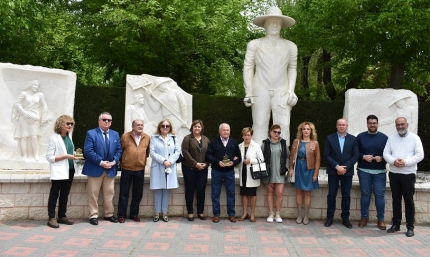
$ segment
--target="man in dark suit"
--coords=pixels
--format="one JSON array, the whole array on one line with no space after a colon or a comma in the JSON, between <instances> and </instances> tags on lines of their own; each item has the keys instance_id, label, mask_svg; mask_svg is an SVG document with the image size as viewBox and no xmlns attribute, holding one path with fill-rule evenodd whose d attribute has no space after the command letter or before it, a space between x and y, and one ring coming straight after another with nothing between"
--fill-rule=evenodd
<instances>
[{"instance_id":1,"label":"man in dark suit","mask_svg":"<svg viewBox=\"0 0 430 257\"><path fill-rule=\"evenodd\" d=\"M359 155L358 146L356 138L346 132L348 127L347 121L343 118L338 120L336 126L337 132L328 136L325 145L324 154L327 164L328 185L327 206L327 218L324 224L325 227L329 227L333 224L333 219L336 207L336 198L340 181L342 197L341 207L342 211L341 216L343 225L348 228L352 228L352 225L349 220L350 212L350 193L352 185L352 178L354 174L354 166L358 159Z\"/></svg>"},{"instance_id":2,"label":"man in dark suit","mask_svg":"<svg viewBox=\"0 0 430 257\"><path fill-rule=\"evenodd\" d=\"M212 179L211 188L211 192L213 211L213 222L218 224L220 213L220 197L222 184L224 181L227 198L227 210L230 222L236 222L235 213L235 179L234 166L241 162L241 153L237 141L229 137L230 135L230 126L224 122L219 128L219 132L220 136L211 140L206 153L206 160L211 163L211 175Z\"/></svg>"},{"instance_id":3,"label":"man in dark suit","mask_svg":"<svg viewBox=\"0 0 430 257\"><path fill-rule=\"evenodd\" d=\"M84 152L86 160L81 174L83 174L88 176L87 188L89 201L90 224L94 225L98 225L98 198L101 186L103 187L104 203L104 219L115 223L119 221L113 216L114 210L112 201L114 194L114 180L117 173L117 164L121 157L122 151L119 134L115 131L109 129L112 122L112 116L106 112L100 114L98 121L99 127L88 131L86 135L84 146Z\"/></svg>"}]
</instances>

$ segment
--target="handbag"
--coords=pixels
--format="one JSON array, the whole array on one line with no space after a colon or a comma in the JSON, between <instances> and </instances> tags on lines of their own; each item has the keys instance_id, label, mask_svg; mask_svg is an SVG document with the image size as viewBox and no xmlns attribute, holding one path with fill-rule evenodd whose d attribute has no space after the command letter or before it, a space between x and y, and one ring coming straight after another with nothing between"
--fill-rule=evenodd
<instances>
[{"instance_id":1,"label":"handbag","mask_svg":"<svg viewBox=\"0 0 430 257\"><path fill-rule=\"evenodd\" d=\"M297 145L297 149L295 155L293 159L293 167L291 172L293 172L293 176L292 174L291 178L288 174L288 181L291 183L295 183L295 166L297 158L298 150L300 149L298 149L300 141L301 140L298 140Z\"/></svg>"},{"instance_id":2,"label":"handbag","mask_svg":"<svg viewBox=\"0 0 430 257\"><path fill-rule=\"evenodd\" d=\"M265 178L270 176L269 172L266 167L266 165L264 162L260 162L260 161L257 157L257 164L252 164L250 168L251 176L254 180Z\"/></svg>"}]
</instances>

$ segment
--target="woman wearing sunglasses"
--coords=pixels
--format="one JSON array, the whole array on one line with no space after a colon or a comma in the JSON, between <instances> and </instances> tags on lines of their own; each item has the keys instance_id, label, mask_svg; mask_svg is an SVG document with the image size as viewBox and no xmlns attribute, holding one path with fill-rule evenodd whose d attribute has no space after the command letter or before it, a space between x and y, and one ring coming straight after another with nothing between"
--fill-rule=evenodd
<instances>
[{"instance_id":1,"label":"woman wearing sunglasses","mask_svg":"<svg viewBox=\"0 0 430 257\"><path fill-rule=\"evenodd\" d=\"M54 125L54 130L55 134L50 137L48 144L47 152L46 156L47 160L50 164L50 171L51 187L48 202L48 213L49 219L47 225L53 228L59 228L59 223L69 225L73 225L74 222L68 219L66 215L67 209L68 196L70 191L76 169L74 160L78 160L74 155L74 146L69 134L72 131L74 124L73 118L67 115L61 115L56 121ZM55 209L58 197L59 199L59 203L57 219L56 221Z\"/></svg>"},{"instance_id":2,"label":"woman wearing sunglasses","mask_svg":"<svg viewBox=\"0 0 430 257\"><path fill-rule=\"evenodd\" d=\"M150 189L154 191L154 202L155 212L153 220L154 222L158 222L160 218L165 222L169 221L168 214L167 216L170 197L171 189L178 188L179 186L177 175L176 160L180 157L179 143L177 138L173 131L172 125L169 120L165 119L158 123L156 134L151 137L150 146L150 155L152 159L150 174Z\"/></svg>"},{"instance_id":3,"label":"woman wearing sunglasses","mask_svg":"<svg viewBox=\"0 0 430 257\"><path fill-rule=\"evenodd\" d=\"M269 209L269 215L266 222L271 222L275 221L281 224L282 220L280 212L282 202L285 179L285 175L288 170L289 158L289 152L286 140L281 137L281 127L277 124L273 124L270 129L268 138L264 140L261 147L266 165L270 170L270 177L263 179L263 183L267 184L267 197ZM275 204L276 208L276 213L273 212L273 198L274 192L276 195L276 200Z\"/></svg>"}]
</instances>

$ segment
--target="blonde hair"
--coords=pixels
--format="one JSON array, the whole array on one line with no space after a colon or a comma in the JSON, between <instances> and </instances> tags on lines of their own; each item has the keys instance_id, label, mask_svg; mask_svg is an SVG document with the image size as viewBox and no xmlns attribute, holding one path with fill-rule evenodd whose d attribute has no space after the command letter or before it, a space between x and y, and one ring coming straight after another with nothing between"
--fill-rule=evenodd
<instances>
[{"instance_id":1,"label":"blonde hair","mask_svg":"<svg viewBox=\"0 0 430 257\"><path fill-rule=\"evenodd\" d=\"M298 129L296 137L297 139L301 139L303 138L303 134L302 129L307 125L309 126L311 130L310 137L311 140L317 140L317 134L315 126L312 122L304 121L299 125L297 129Z\"/></svg>"},{"instance_id":2,"label":"blonde hair","mask_svg":"<svg viewBox=\"0 0 430 257\"><path fill-rule=\"evenodd\" d=\"M241 134L242 136L247 133L249 132L251 135L252 137L253 133L253 129L250 127L245 127L244 129L243 127Z\"/></svg>"},{"instance_id":3,"label":"blonde hair","mask_svg":"<svg viewBox=\"0 0 430 257\"><path fill-rule=\"evenodd\" d=\"M71 116L67 115L62 115L58 117L54 125L54 132L58 134L61 134L61 132L65 123L68 122L74 122L74 120ZM73 130L73 127L72 128Z\"/></svg>"}]
</instances>

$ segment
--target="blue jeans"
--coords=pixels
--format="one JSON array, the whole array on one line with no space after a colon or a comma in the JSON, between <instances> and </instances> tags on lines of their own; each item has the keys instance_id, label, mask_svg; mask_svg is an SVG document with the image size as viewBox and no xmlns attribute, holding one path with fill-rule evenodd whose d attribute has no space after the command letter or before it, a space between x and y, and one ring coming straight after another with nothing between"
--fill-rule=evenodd
<instances>
[{"instance_id":1,"label":"blue jeans","mask_svg":"<svg viewBox=\"0 0 430 257\"><path fill-rule=\"evenodd\" d=\"M212 180L211 187L211 194L213 210L213 216L220 216L220 197L222 184L224 181L226 191L227 199L227 210L228 216L235 216L235 175L233 169L226 172L222 172L212 168L211 173Z\"/></svg>"},{"instance_id":2,"label":"blue jeans","mask_svg":"<svg viewBox=\"0 0 430 257\"><path fill-rule=\"evenodd\" d=\"M360 201L361 207L361 218L369 218L368 213L372 191L373 190L374 195L375 199L375 203L377 214L377 220L384 220L385 204L386 179L386 173L372 174L362 171L358 168L358 174L361 192L361 197Z\"/></svg>"},{"instance_id":3,"label":"blue jeans","mask_svg":"<svg viewBox=\"0 0 430 257\"><path fill-rule=\"evenodd\" d=\"M336 197L338 192L339 184L340 182L341 186L341 195L342 193L341 208L342 209L341 216L342 220L349 220L350 212L350 193L352 185L352 176L336 175L328 175L328 183L329 189L328 187L327 204L327 218L333 218L336 208Z\"/></svg>"},{"instance_id":4,"label":"blue jeans","mask_svg":"<svg viewBox=\"0 0 430 257\"><path fill-rule=\"evenodd\" d=\"M138 216L139 212L139 205L142 199L144 182L144 170L136 171L131 171L123 169L121 173L120 182L120 187L118 209L118 217L126 217L128 203L131 184L132 186L132 199L130 207L130 218Z\"/></svg>"}]
</instances>

